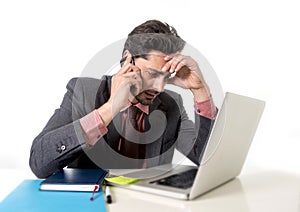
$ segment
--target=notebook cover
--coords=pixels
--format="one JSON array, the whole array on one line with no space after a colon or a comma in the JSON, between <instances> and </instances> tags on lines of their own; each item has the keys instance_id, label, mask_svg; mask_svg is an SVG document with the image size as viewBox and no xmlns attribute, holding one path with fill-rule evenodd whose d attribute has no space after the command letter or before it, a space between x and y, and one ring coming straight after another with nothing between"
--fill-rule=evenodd
<instances>
[{"instance_id":1,"label":"notebook cover","mask_svg":"<svg viewBox=\"0 0 300 212\"><path fill-rule=\"evenodd\" d=\"M83 188L82 185L91 185L89 191L93 191L95 187L94 185L99 185L103 182L104 178L108 172L102 169L84 169L66 168L48 177L48 178L41 182L41 186L47 185L47 190L65 190L82 191L86 191L87 187ZM45 189L41 187L42 190L46 190ZM50 188L48 187L52 187L52 189Z\"/></svg>"},{"instance_id":2,"label":"notebook cover","mask_svg":"<svg viewBox=\"0 0 300 212\"><path fill-rule=\"evenodd\" d=\"M6 197L0 204L0 211L10 212L21 211L39 212L44 211L42 212L65 211L63 212L70 211L106 211L106 207L104 195L101 188L100 192L94 193L94 199L92 202L90 199L92 192L71 192L49 191L43 191L39 189L42 180L24 180L21 184Z\"/></svg>"}]
</instances>

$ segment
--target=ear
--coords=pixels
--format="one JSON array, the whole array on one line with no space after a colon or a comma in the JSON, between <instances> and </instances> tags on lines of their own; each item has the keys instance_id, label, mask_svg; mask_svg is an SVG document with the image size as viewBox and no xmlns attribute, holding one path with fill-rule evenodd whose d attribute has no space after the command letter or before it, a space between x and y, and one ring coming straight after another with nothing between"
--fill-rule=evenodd
<instances>
[{"instance_id":1,"label":"ear","mask_svg":"<svg viewBox=\"0 0 300 212\"><path fill-rule=\"evenodd\" d=\"M129 50L125 50L122 55L123 58L130 54Z\"/></svg>"},{"instance_id":2,"label":"ear","mask_svg":"<svg viewBox=\"0 0 300 212\"><path fill-rule=\"evenodd\" d=\"M127 57L130 53L128 50L124 50L124 52L122 54L122 60L121 58L120 63L121 67L122 67ZM132 58L133 63L132 61L133 65L134 63L134 59Z\"/></svg>"}]
</instances>

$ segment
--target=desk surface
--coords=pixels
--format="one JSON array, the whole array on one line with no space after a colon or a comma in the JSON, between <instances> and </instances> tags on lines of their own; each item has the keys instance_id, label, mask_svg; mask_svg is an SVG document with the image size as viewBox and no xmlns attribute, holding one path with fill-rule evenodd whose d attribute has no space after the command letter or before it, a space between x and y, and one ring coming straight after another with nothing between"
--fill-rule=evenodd
<instances>
[{"instance_id":1,"label":"desk surface","mask_svg":"<svg viewBox=\"0 0 300 212\"><path fill-rule=\"evenodd\" d=\"M113 201L107 208L109 212L120 211L141 211L145 212L150 211L170 211L174 212L181 211L206 211L213 212L217 211L230 212L262 212L266 211L279 212L285 211L294 212L300 212L300 175L296 174L278 171L257 168L244 171L239 177L220 187L192 201L177 200L173 199L140 192L132 191L126 189L113 187L111 190ZM19 183L25 179L35 179L35 176L28 170L0 169L0 201L6 197Z\"/></svg>"}]
</instances>

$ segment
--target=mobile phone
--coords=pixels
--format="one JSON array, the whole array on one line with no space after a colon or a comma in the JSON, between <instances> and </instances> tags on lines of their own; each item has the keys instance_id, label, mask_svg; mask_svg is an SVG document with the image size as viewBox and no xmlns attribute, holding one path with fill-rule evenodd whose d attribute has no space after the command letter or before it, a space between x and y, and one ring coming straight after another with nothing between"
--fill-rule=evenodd
<instances>
[{"instance_id":1,"label":"mobile phone","mask_svg":"<svg viewBox=\"0 0 300 212\"><path fill-rule=\"evenodd\" d=\"M120 63L121 67L122 67L124 63L127 58L127 57L128 56L124 57L120 60ZM134 66L135 64L134 57L132 57L131 62Z\"/></svg>"}]
</instances>

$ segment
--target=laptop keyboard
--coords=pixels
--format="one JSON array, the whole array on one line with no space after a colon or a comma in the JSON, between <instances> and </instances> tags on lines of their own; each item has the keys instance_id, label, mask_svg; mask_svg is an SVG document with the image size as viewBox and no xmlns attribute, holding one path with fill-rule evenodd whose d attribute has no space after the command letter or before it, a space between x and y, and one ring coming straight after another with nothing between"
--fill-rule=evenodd
<instances>
[{"instance_id":1,"label":"laptop keyboard","mask_svg":"<svg viewBox=\"0 0 300 212\"><path fill-rule=\"evenodd\" d=\"M195 177L197 173L197 169L193 169L180 173L176 174L151 182L152 183L156 183L160 185L163 185L177 188L186 189L192 187Z\"/></svg>"}]
</instances>

